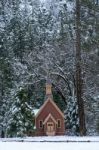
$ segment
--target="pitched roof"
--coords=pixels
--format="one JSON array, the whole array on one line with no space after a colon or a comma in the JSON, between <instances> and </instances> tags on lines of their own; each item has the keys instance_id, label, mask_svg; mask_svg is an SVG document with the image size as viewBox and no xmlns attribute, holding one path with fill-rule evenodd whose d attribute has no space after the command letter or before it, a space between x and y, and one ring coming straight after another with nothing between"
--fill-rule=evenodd
<instances>
[{"instance_id":1,"label":"pitched roof","mask_svg":"<svg viewBox=\"0 0 99 150\"><path fill-rule=\"evenodd\" d=\"M57 122L51 114L51 112L45 119L43 124L45 124L48 120L50 117L54 122L55 123L57 124Z\"/></svg>"},{"instance_id":2,"label":"pitched roof","mask_svg":"<svg viewBox=\"0 0 99 150\"><path fill-rule=\"evenodd\" d=\"M51 103L54 107L64 119L64 114L62 112L55 103L52 99L48 98L41 107L36 115L36 119L38 117L41 112L50 100Z\"/></svg>"},{"instance_id":3,"label":"pitched roof","mask_svg":"<svg viewBox=\"0 0 99 150\"><path fill-rule=\"evenodd\" d=\"M39 109L35 109L33 110L35 117L37 113L38 113Z\"/></svg>"}]
</instances>

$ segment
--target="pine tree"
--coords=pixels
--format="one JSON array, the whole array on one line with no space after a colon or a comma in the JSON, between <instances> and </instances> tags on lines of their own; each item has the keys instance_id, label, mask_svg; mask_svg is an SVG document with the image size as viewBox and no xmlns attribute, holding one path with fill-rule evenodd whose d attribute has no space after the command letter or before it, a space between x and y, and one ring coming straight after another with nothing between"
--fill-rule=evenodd
<instances>
[{"instance_id":1,"label":"pine tree","mask_svg":"<svg viewBox=\"0 0 99 150\"><path fill-rule=\"evenodd\" d=\"M27 93L24 89L20 88L19 92L18 90L16 96L14 100L14 104L13 102L11 109L12 114L9 120L7 131L8 136L13 137L18 136L22 136L31 135L33 134L34 126L34 117L33 110L28 103L28 97Z\"/></svg>"}]
</instances>

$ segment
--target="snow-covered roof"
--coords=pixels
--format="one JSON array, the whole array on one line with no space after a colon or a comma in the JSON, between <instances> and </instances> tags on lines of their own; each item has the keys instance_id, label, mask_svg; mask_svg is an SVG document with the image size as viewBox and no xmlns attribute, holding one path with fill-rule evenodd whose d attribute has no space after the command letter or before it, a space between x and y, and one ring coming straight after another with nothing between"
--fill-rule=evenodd
<instances>
[{"instance_id":1,"label":"snow-covered roof","mask_svg":"<svg viewBox=\"0 0 99 150\"><path fill-rule=\"evenodd\" d=\"M33 110L35 117L37 113L38 113L39 109L35 109Z\"/></svg>"}]
</instances>

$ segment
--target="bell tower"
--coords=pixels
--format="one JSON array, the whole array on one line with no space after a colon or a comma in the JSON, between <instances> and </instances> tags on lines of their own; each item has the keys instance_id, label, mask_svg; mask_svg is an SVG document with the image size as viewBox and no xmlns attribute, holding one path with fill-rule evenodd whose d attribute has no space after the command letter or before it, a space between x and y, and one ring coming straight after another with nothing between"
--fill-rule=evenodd
<instances>
[{"instance_id":1,"label":"bell tower","mask_svg":"<svg viewBox=\"0 0 99 150\"><path fill-rule=\"evenodd\" d=\"M53 99L52 92L52 85L50 80L48 78L46 81L46 92L45 101L48 97L49 98Z\"/></svg>"},{"instance_id":2,"label":"bell tower","mask_svg":"<svg viewBox=\"0 0 99 150\"><path fill-rule=\"evenodd\" d=\"M47 81L46 84L46 95L52 94L52 88L51 90L52 87L51 82Z\"/></svg>"}]
</instances>

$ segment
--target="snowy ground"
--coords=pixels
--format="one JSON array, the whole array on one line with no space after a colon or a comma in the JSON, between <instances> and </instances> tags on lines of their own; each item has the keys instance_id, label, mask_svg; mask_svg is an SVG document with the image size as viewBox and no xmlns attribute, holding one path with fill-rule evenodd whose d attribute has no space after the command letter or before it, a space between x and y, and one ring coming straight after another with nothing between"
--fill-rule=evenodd
<instances>
[{"instance_id":1,"label":"snowy ground","mask_svg":"<svg viewBox=\"0 0 99 150\"><path fill-rule=\"evenodd\" d=\"M39 137L25 138L21 138L5 139L0 139L0 150L31 150L29 149L34 150L99 150L99 137L74 137L60 136L57 136L53 137Z\"/></svg>"}]
</instances>

